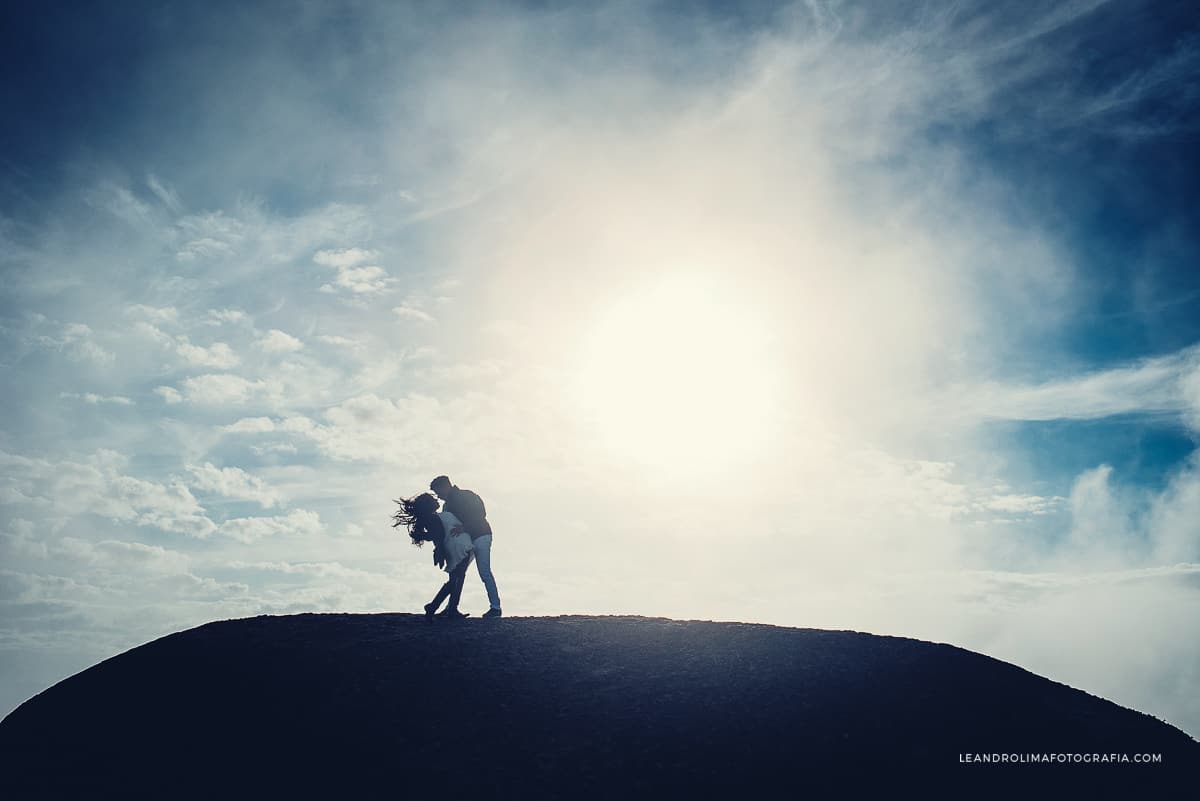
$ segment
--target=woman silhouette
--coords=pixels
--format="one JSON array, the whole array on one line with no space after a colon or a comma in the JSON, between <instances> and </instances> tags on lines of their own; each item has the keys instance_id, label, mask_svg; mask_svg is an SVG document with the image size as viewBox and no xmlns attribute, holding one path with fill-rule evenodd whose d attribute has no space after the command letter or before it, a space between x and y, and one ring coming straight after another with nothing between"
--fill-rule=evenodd
<instances>
[{"instance_id":1,"label":"woman silhouette","mask_svg":"<svg viewBox=\"0 0 1200 801\"><path fill-rule=\"evenodd\" d=\"M467 568L472 561L473 549L472 538L463 532L461 521L452 513L438 511L439 500L430 493L424 493L411 499L398 499L394 501L401 506L393 515L393 528L405 525L414 545L420 547L426 540L434 543L434 563L448 572L449 577L430 603L424 606L427 620L432 620L442 602L448 597L449 602L445 610L437 616L460 620L468 615L459 612L458 607Z\"/></svg>"}]
</instances>

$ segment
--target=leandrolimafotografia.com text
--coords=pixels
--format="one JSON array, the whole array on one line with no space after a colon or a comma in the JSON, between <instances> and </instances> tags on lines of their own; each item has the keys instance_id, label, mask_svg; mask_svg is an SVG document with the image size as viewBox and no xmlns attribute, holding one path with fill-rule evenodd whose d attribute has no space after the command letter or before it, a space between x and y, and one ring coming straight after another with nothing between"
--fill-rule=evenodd
<instances>
[{"instance_id":1,"label":"leandrolimafotografia.com text","mask_svg":"<svg viewBox=\"0 0 1200 801\"><path fill-rule=\"evenodd\" d=\"M968 764L1048 764L1059 763L1087 764L1140 763L1160 764L1163 760L1161 753L1110 753L1106 754L1088 753L993 753L959 753L958 758L959 763Z\"/></svg>"}]
</instances>

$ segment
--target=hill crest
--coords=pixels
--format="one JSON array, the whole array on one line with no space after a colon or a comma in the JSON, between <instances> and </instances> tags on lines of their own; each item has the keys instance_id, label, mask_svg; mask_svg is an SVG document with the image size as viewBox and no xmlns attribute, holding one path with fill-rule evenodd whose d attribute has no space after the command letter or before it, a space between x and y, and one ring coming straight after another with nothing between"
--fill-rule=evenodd
<instances>
[{"instance_id":1,"label":"hill crest","mask_svg":"<svg viewBox=\"0 0 1200 801\"><path fill-rule=\"evenodd\" d=\"M1200 744L1164 722L987 656L944 644L856 632L658 618L573 616L427 623L422 616L401 614L309 614L221 621L170 635L95 665L26 702L0 723L0 750L7 754L5 773L34 797L61 797L73 794L196 797L235 792L311 795L353 788L359 797L457 797L598 797L653 798L787 789L891 790L908 783L930 792L988 788L1137 789L1195 783ZM979 764L972 755L1137 755L1162 753L1162 763Z\"/></svg>"}]
</instances>

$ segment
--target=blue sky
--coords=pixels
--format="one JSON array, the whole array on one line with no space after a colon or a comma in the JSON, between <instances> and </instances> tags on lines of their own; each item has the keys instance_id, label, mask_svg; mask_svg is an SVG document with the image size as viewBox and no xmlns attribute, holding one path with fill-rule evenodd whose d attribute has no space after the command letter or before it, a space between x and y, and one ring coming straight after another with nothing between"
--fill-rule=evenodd
<instances>
[{"instance_id":1,"label":"blue sky","mask_svg":"<svg viewBox=\"0 0 1200 801\"><path fill-rule=\"evenodd\" d=\"M912 4L819 3L542 5L137 3L6 13L0 144L0 356L5 414L0 424L0 707L10 708L64 676L135 644L203 621L268 612L417 610L440 582L435 570L387 526L391 498L420 491L440 472L484 495L496 528L495 568L507 614L637 613L857 629L959 643L1200 732L1200 455L1200 297L1196 90L1200 40L1185 3ZM464 604L483 607L482 587L470 579Z\"/></svg>"}]
</instances>

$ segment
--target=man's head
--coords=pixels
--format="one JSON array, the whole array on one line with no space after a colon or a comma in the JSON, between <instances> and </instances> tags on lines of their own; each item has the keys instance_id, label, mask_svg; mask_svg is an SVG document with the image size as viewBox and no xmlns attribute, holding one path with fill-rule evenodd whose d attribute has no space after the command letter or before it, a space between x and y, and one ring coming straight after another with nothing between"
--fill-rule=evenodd
<instances>
[{"instance_id":1,"label":"man's head","mask_svg":"<svg viewBox=\"0 0 1200 801\"><path fill-rule=\"evenodd\" d=\"M441 475L432 480L430 484L430 488L440 499L445 500L453 486L449 478L445 475Z\"/></svg>"}]
</instances>

